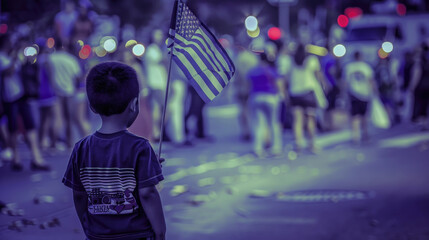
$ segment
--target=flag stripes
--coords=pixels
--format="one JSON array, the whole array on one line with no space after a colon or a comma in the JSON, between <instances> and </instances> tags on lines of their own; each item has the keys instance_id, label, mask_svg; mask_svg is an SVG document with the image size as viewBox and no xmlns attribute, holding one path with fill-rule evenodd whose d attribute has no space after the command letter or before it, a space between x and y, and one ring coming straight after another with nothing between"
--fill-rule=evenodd
<instances>
[{"instance_id":1,"label":"flag stripes","mask_svg":"<svg viewBox=\"0 0 429 240\"><path fill-rule=\"evenodd\" d=\"M226 86L233 75L235 71L234 65L226 52L211 32L207 28L190 10L186 5L180 1L175 1L175 7L176 10L173 14L171 28L168 36L174 40L168 46L172 48L173 59L186 76L189 82L194 88L201 98L206 102L213 100Z\"/></svg>"}]
</instances>

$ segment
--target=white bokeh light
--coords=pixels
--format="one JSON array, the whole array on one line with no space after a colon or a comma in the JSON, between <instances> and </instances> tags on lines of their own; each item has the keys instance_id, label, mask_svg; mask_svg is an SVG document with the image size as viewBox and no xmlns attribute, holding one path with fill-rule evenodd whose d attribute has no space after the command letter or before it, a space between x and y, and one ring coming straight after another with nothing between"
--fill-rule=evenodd
<instances>
[{"instance_id":1,"label":"white bokeh light","mask_svg":"<svg viewBox=\"0 0 429 240\"><path fill-rule=\"evenodd\" d=\"M29 46L31 47L26 47L24 50L24 56L33 56L37 55L37 51L35 47Z\"/></svg>"},{"instance_id":2,"label":"white bokeh light","mask_svg":"<svg viewBox=\"0 0 429 240\"><path fill-rule=\"evenodd\" d=\"M333 51L334 55L338 57L342 57L346 54L346 50L345 46L341 44L337 44L333 49Z\"/></svg>"},{"instance_id":3,"label":"white bokeh light","mask_svg":"<svg viewBox=\"0 0 429 240\"><path fill-rule=\"evenodd\" d=\"M145 48L143 44L136 44L132 49L133 54L136 56L142 56L144 54L145 50Z\"/></svg>"},{"instance_id":4,"label":"white bokeh light","mask_svg":"<svg viewBox=\"0 0 429 240\"><path fill-rule=\"evenodd\" d=\"M248 16L245 20L245 26L248 31L253 31L257 30L258 26L258 21L256 17L252 16Z\"/></svg>"},{"instance_id":5,"label":"white bokeh light","mask_svg":"<svg viewBox=\"0 0 429 240\"><path fill-rule=\"evenodd\" d=\"M393 51L393 44L390 42L385 42L382 44L382 48L384 52L389 53Z\"/></svg>"},{"instance_id":6,"label":"white bokeh light","mask_svg":"<svg viewBox=\"0 0 429 240\"><path fill-rule=\"evenodd\" d=\"M114 52L116 49L117 45L115 40L111 38L109 39L107 39L103 44L103 48L108 52Z\"/></svg>"}]
</instances>

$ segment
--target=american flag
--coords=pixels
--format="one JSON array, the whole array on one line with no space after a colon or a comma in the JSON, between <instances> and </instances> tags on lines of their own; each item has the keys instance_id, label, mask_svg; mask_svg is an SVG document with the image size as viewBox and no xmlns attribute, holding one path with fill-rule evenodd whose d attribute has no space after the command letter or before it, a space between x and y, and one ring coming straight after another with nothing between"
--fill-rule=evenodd
<instances>
[{"instance_id":1,"label":"american flag","mask_svg":"<svg viewBox=\"0 0 429 240\"><path fill-rule=\"evenodd\" d=\"M204 101L208 102L214 99L225 87L234 74L235 68L231 59L212 33L208 29L190 10L187 5L179 0L176 0L171 23L169 35L173 40L169 47L172 47L172 52L174 61L184 73L189 82Z\"/></svg>"}]
</instances>

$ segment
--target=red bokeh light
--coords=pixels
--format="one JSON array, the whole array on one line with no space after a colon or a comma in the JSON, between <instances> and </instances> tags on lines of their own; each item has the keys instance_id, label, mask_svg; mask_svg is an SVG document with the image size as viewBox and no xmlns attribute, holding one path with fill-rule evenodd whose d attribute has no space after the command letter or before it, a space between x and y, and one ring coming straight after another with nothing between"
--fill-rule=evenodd
<instances>
[{"instance_id":1,"label":"red bokeh light","mask_svg":"<svg viewBox=\"0 0 429 240\"><path fill-rule=\"evenodd\" d=\"M401 16L404 16L405 15L407 10L405 5L400 3L398 5L397 3L396 10L397 14Z\"/></svg>"},{"instance_id":2,"label":"red bokeh light","mask_svg":"<svg viewBox=\"0 0 429 240\"><path fill-rule=\"evenodd\" d=\"M272 40L279 40L281 38L282 34L280 29L276 27L271 27L268 31L268 37Z\"/></svg>"},{"instance_id":3,"label":"red bokeh light","mask_svg":"<svg viewBox=\"0 0 429 240\"><path fill-rule=\"evenodd\" d=\"M91 47L88 45L84 45L80 51L79 52L79 57L82 59L86 59L90 56L91 52Z\"/></svg>"},{"instance_id":4,"label":"red bokeh light","mask_svg":"<svg viewBox=\"0 0 429 240\"><path fill-rule=\"evenodd\" d=\"M345 14L347 17L351 19L354 18L360 17L362 14L362 9L358 7L350 7L345 9Z\"/></svg>"},{"instance_id":5,"label":"red bokeh light","mask_svg":"<svg viewBox=\"0 0 429 240\"><path fill-rule=\"evenodd\" d=\"M6 24L0 24L0 34L3 34L7 33L8 27L8 25Z\"/></svg>"},{"instance_id":6,"label":"red bokeh light","mask_svg":"<svg viewBox=\"0 0 429 240\"><path fill-rule=\"evenodd\" d=\"M337 22L339 26L343 28L347 27L347 26L349 22L349 20L347 16L343 15L339 15L337 19Z\"/></svg>"},{"instance_id":7,"label":"red bokeh light","mask_svg":"<svg viewBox=\"0 0 429 240\"><path fill-rule=\"evenodd\" d=\"M46 44L48 48L53 48L55 44L55 40L52 38L48 38Z\"/></svg>"}]
</instances>

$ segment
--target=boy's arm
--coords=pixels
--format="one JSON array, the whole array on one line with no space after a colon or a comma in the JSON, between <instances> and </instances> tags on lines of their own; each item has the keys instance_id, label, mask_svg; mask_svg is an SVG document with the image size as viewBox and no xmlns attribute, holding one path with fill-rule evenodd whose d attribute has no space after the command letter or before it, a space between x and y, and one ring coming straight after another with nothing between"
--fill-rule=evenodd
<instances>
[{"instance_id":1,"label":"boy's arm","mask_svg":"<svg viewBox=\"0 0 429 240\"><path fill-rule=\"evenodd\" d=\"M83 223L83 216L84 214L87 210L87 197L88 199L86 192L73 190L73 196L75 208L81 223Z\"/></svg>"},{"instance_id":2,"label":"boy's arm","mask_svg":"<svg viewBox=\"0 0 429 240\"><path fill-rule=\"evenodd\" d=\"M153 230L155 234L155 240L165 240L166 227L163 210L162 208L161 199L155 185L144 187L139 189L139 197L143 208L151 224Z\"/></svg>"}]
</instances>

